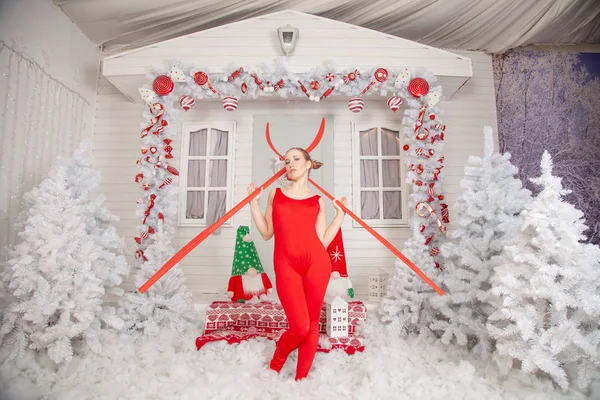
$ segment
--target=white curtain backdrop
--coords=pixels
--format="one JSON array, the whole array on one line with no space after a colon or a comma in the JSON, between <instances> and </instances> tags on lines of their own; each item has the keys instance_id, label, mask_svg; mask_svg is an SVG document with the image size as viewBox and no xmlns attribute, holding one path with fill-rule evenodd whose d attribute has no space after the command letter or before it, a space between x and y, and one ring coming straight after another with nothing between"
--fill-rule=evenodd
<instances>
[{"instance_id":1,"label":"white curtain backdrop","mask_svg":"<svg viewBox=\"0 0 600 400\"><path fill-rule=\"evenodd\" d=\"M37 63L0 40L0 230L0 249L15 243L16 235L14 221L21 209L23 194L29 191L43 180L57 156L70 156L73 150L80 143L84 124L85 114L90 105L83 97L52 77Z\"/></svg>"},{"instance_id":2,"label":"white curtain backdrop","mask_svg":"<svg viewBox=\"0 0 600 400\"><path fill-rule=\"evenodd\" d=\"M230 0L164 0L157 2L142 0L53 0L56 4L71 18L87 37L97 44L103 45L106 55L156 43L168 39L229 23L278 11L290 9L361 26L440 48L478 50L494 53L525 45L538 44L600 43L600 8L597 0L377 0L366 2L362 0L293 0L281 1L259 0L248 1Z\"/></svg>"}]
</instances>

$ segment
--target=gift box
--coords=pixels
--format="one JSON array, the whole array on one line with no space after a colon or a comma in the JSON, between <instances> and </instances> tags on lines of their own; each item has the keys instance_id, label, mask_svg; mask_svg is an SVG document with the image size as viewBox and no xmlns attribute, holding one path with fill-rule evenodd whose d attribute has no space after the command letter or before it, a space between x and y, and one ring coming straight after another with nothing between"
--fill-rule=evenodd
<instances>
[{"instance_id":1,"label":"gift box","mask_svg":"<svg viewBox=\"0 0 600 400\"><path fill-rule=\"evenodd\" d=\"M265 302L253 304L243 303L236 303L225 301L215 301L207 307L204 334L196 339L197 350L209 342L224 340L230 344L240 343L240 341L261 337L277 341L288 328L287 317L280 303L269 303ZM318 351L323 352L328 352L333 349L342 349L348 354L364 350L363 336L355 335L356 326L362 321L366 320L367 310L363 303L359 301L348 302L348 337L330 338L326 335L327 322L326 306L324 303L320 317L320 342L327 339L331 345L327 347L319 346Z\"/></svg>"},{"instance_id":2,"label":"gift box","mask_svg":"<svg viewBox=\"0 0 600 400\"><path fill-rule=\"evenodd\" d=\"M364 337L360 335L350 335L346 337L338 337L336 338L325 335L320 335L320 343L319 347L316 351L324 352L328 352L332 350L339 349L343 350L350 355L356 352L360 352L364 351L365 346L364 341ZM321 340L324 339L328 341L330 348L326 348L321 346Z\"/></svg>"}]
</instances>

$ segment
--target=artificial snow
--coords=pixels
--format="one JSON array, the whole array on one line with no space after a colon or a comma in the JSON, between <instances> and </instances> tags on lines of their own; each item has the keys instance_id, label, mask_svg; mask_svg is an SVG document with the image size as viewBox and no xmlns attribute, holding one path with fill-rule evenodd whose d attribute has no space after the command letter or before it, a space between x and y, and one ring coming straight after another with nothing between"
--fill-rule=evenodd
<instances>
[{"instance_id":1,"label":"artificial snow","mask_svg":"<svg viewBox=\"0 0 600 400\"><path fill-rule=\"evenodd\" d=\"M294 381L296 357L294 352L279 375L266 369L275 346L274 342L264 339L249 340L236 345L229 345L224 342L209 343L198 352L194 345L196 337L201 334L201 328L192 328L182 335L164 329L158 337L151 338L140 333L119 334L106 330L102 331L103 352L97 355L87 351L85 356L76 355L70 363L57 368L42 354L28 350L25 357L2 365L0 369L0 391L2 400L21 400L162 399L193 400L202 399L392 399L396 400L409 399L515 399L540 400L584 398L579 392L555 390L550 380L543 380L513 370L508 376L501 376L493 363L485 364L475 359L463 348L444 345L435 338L401 338L393 327L380 325L374 317L361 329L367 338L365 351L350 356L340 350L324 353L318 353L308 378L300 382ZM78 351L85 351L84 344Z\"/></svg>"}]
</instances>

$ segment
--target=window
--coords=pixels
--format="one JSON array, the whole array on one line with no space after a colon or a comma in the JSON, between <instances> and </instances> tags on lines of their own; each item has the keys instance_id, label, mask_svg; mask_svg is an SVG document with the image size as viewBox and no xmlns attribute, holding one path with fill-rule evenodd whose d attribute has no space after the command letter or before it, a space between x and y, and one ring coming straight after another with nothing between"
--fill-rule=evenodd
<instances>
[{"instance_id":1,"label":"window","mask_svg":"<svg viewBox=\"0 0 600 400\"><path fill-rule=\"evenodd\" d=\"M371 126L353 125L353 198L362 219L371 226L407 226L407 193L401 155L401 142L399 131L388 128L396 124L393 124ZM355 221L355 226L359 226Z\"/></svg>"},{"instance_id":2,"label":"window","mask_svg":"<svg viewBox=\"0 0 600 400\"><path fill-rule=\"evenodd\" d=\"M180 178L179 217L179 224L183 226L209 226L223 216L227 210L231 209L233 194L233 147L235 132L235 122L215 122L213 123L184 123L183 127ZM231 226L231 222L229 221L224 226Z\"/></svg>"}]
</instances>

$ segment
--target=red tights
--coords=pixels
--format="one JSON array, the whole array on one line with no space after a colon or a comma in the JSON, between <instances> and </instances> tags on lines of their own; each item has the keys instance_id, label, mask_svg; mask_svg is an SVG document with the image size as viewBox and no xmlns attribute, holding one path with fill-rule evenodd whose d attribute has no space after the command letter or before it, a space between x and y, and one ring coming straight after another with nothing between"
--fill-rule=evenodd
<instances>
[{"instance_id":1,"label":"red tights","mask_svg":"<svg viewBox=\"0 0 600 400\"><path fill-rule=\"evenodd\" d=\"M331 271L328 257L326 252L318 252L327 257L323 262L313 262L304 269L303 274L299 273L298 267L293 267L286 262L275 263L276 285L279 298L288 318L289 328L281 337L278 343L270 365L270 369L280 372L290 353L297 348L298 352L298 359L296 373L296 381L306 377L312 365L318 345L319 333L319 322L321 309Z\"/></svg>"}]
</instances>

